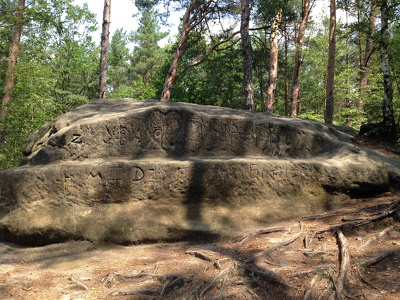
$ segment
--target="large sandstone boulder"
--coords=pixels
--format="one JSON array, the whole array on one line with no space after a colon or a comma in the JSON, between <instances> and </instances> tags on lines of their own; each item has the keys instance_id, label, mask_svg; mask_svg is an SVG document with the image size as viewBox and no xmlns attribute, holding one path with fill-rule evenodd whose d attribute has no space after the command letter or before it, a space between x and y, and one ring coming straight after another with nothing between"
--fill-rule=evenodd
<instances>
[{"instance_id":1,"label":"large sandstone boulder","mask_svg":"<svg viewBox=\"0 0 400 300\"><path fill-rule=\"evenodd\" d=\"M349 194L384 192L399 185L400 172L397 163L353 143L351 136L318 122L263 113L247 112L223 108L180 103L165 103L151 100L139 101L131 99L108 99L93 101L59 117L51 124L47 124L30 138L23 152L28 155L19 166L0 173L0 239L29 244L42 244L70 239L131 243L161 240L177 240L202 234L217 237L231 236L239 232L296 216L323 211L346 204Z\"/></svg>"}]
</instances>

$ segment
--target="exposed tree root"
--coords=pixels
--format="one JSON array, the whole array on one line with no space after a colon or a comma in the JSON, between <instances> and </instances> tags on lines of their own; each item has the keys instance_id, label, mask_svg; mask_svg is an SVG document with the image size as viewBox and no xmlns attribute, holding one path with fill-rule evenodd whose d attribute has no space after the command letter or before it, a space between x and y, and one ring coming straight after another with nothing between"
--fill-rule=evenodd
<instances>
[{"instance_id":1,"label":"exposed tree root","mask_svg":"<svg viewBox=\"0 0 400 300\"><path fill-rule=\"evenodd\" d=\"M400 200L396 200L391 203L387 209L371 215L371 216L360 219L358 219L354 221L350 221L339 224L337 224L327 227L320 229L311 230L310 234L314 234L313 235L325 232L332 231L334 232L338 230L343 230L341 229L346 228L357 227L362 226L372 222L380 220L396 213L399 209Z\"/></svg>"},{"instance_id":2,"label":"exposed tree root","mask_svg":"<svg viewBox=\"0 0 400 300\"><path fill-rule=\"evenodd\" d=\"M348 271L350 263L350 254L347 240L342 231L339 230L336 232L337 236L338 243L339 249L339 253L340 267L339 274L336 280L335 285L335 292L331 294L330 298L328 299L333 300L335 299L340 300L343 292L344 286L344 282L346 278Z\"/></svg>"}]
</instances>

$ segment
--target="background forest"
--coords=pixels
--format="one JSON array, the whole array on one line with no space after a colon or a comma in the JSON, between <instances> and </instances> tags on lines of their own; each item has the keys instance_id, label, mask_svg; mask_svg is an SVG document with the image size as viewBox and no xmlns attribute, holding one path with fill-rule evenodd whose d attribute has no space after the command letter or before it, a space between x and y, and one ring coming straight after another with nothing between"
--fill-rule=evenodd
<instances>
[{"instance_id":1,"label":"background forest","mask_svg":"<svg viewBox=\"0 0 400 300\"><path fill-rule=\"evenodd\" d=\"M132 17L132 22L140 22L136 32L126 28L115 30L109 41L108 56L107 98L165 99L167 77L174 74L167 101L196 103L262 111L272 111L277 114L295 116L359 129L361 124L388 120L398 125L400 109L400 23L400 3L396 0L331 0L325 11L313 14L316 1L300 0L243 0L239 1L225 0L136 0L139 15ZM14 166L22 159L22 148L28 135L60 114L99 97L100 55L100 44L94 42L92 34L99 26L87 5L79 6L72 0L1 0L0 5L0 82L2 101L0 125L0 170ZM181 11L180 33L165 43L160 43L169 33L161 31L161 25L168 21L168 15ZM20 29L17 52L15 56L16 33ZM327 119L327 111L331 111L332 120ZM10 62L15 61L14 68L10 68ZM10 78L13 84L10 91Z\"/></svg>"}]
</instances>

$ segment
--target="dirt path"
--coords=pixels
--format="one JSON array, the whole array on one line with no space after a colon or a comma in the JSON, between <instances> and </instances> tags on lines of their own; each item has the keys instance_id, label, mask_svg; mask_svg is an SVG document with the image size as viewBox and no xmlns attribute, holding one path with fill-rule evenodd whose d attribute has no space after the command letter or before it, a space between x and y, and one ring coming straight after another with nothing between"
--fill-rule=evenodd
<instances>
[{"instance_id":1,"label":"dirt path","mask_svg":"<svg viewBox=\"0 0 400 300\"><path fill-rule=\"evenodd\" d=\"M214 243L165 243L131 246L97 245L87 242L73 242L33 248L25 248L7 244L0 244L0 299L290 299L303 299L308 287L313 298L304 299L328 299L340 286L343 278L343 290L338 292L349 299L400 299L400 255L399 194L388 194L375 198L357 200L357 204L350 209L293 220L260 231L251 232L229 241ZM343 233L348 253L344 253L338 232ZM347 268L343 276L343 265ZM348 259L347 267L343 257ZM375 262L367 261L376 258Z\"/></svg>"}]
</instances>

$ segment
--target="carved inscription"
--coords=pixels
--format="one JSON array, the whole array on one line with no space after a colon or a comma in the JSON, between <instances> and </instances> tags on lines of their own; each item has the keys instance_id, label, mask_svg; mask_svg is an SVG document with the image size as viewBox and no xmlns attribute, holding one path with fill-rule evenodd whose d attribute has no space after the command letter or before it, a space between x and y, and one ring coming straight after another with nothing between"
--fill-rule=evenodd
<instances>
[{"instance_id":1,"label":"carved inscription","mask_svg":"<svg viewBox=\"0 0 400 300\"><path fill-rule=\"evenodd\" d=\"M207 147L208 150L221 150L225 149L226 141L226 124L225 120L222 120L217 118L215 119L211 119L209 122L209 139Z\"/></svg>"},{"instance_id":2,"label":"carved inscription","mask_svg":"<svg viewBox=\"0 0 400 300\"><path fill-rule=\"evenodd\" d=\"M161 145L162 138L163 122L163 114L159 111L151 111L148 117L148 131L150 136L150 140L148 144L149 149L159 149Z\"/></svg>"},{"instance_id":3,"label":"carved inscription","mask_svg":"<svg viewBox=\"0 0 400 300\"><path fill-rule=\"evenodd\" d=\"M272 124L258 120L254 121L240 118L234 119L226 117L216 117L205 114L191 115L184 111L158 109L150 111L146 114L124 116L113 122L91 125L81 125L81 131L74 132L73 136L69 138L71 151L77 158L108 157L163 157L167 156L178 157L189 155L200 156L241 156L252 155L289 156L293 151L293 147L302 148L298 142L293 146L288 138L292 133L285 133L280 123ZM99 144L96 139L100 138L103 143ZM99 145L96 149L92 149L92 145Z\"/></svg>"},{"instance_id":4,"label":"carved inscription","mask_svg":"<svg viewBox=\"0 0 400 300\"><path fill-rule=\"evenodd\" d=\"M190 118L188 119L187 128L187 151L192 152L194 152L200 149L203 145L203 123L201 118Z\"/></svg>"},{"instance_id":5,"label":"carved inscription","mask_svg":"<svg viewBox=\"0 0 400 300\"><path fill-rule=\"evenodd\" d=\"M143 122L141 119L133 118L128 118L124 117L119 119L120 133L119 145L123 155L129 155L134 156L140 154L142 150L142 133L141 131L143 126Z\"/></svg>"},{"instance_id":6,"label":"carved inscription","mask_svg":"<svg viewBox=\"0 0 400 300\"><path fill-rule=\"evenodd\" d=\"M269 137L267 128L265 128L265 124L258 124L255 126L256 142L256 147L261 150L263 150L270 146L270 137Z\"/></svg>"}]
</instances>

